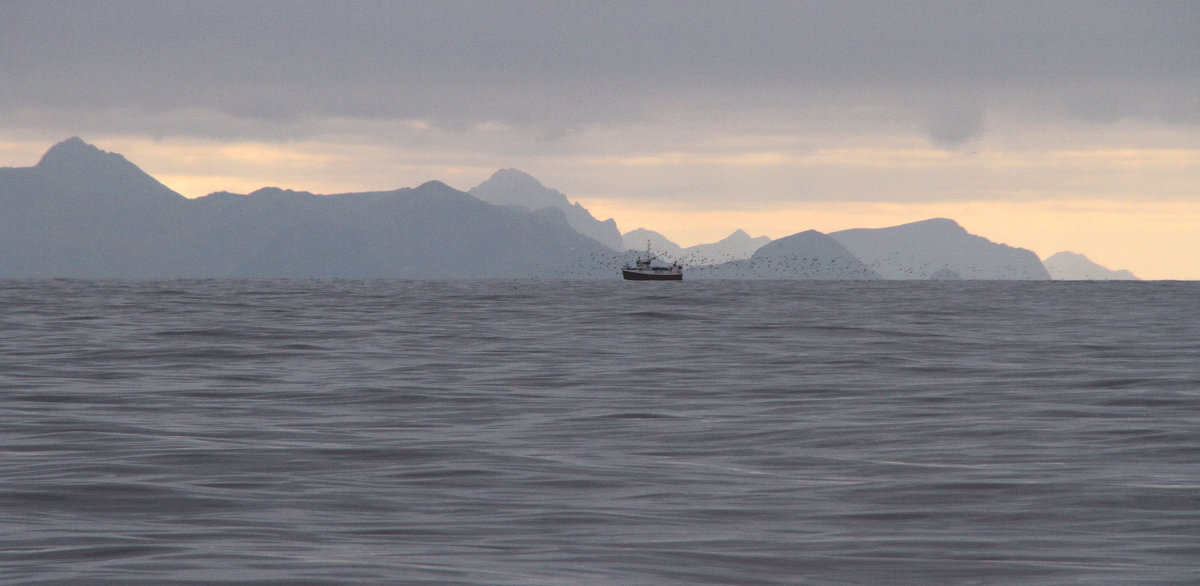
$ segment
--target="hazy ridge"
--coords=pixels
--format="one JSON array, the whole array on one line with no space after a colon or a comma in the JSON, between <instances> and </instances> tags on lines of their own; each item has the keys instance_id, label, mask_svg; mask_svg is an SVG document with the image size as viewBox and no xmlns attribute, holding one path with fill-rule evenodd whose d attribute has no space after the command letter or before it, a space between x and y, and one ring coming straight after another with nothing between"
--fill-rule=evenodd
<instances>
[{"instance_id":1,"label":"hazy ridge","mask_svg":"<svg viewBox=\"0 0 1200 586\"><path fill-rule=\"evenodd\" d=\"M246 195L221 192L190 200L167 187L118 154L102 151L76 137L53 146L34 167L0 169L0 277L157 278L206 277L371 278L616 278L618 267L649 242L653 252L684 261L692 278L779 279L989 279L1010 280L1137 278L1125 271L1113 271L1061 254L1047 259L1053 275L1033 252L971 235L951 219L933 219L889 228L847 230L826 235L809 229L774 241L764 236L754 238L740 229L718 242L682 248L651 229L639 229L621 235L613 219L596 220L586 208L520 170L504 169L465 193L438 181L389 191L320 195L268 186Z\"/></svg>"},{"instance_id":2,"label":"hazy ridge","mask_svg":"<svg viewBox=\"0 0 1200 586\"><path fill-rule=\"evenodd\" d=\"M1053 279L1060 280L1139 280L1134 274L1127 270L1110 270L1088 259L1085 255L1068 251L1063 251L1050 256L1043 263Z\"/></svg>"}]
</instances>

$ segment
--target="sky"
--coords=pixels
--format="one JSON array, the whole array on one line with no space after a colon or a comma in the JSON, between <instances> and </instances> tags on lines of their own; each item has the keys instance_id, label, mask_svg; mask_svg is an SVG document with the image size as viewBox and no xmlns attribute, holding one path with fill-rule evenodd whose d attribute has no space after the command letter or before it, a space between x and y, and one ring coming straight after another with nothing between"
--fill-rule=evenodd
<instances>
[{"instance_id":1,"label":"sky","mask_svg":"<svg viewBox=\"0 0 1200 586\"><path fill-rule=\"evenodd\" d=\"M266 185L331 194L415 186L435 178L466 191L502 168L522 169L625 230L652 228L684 246L718 240L738 228L777 239L800 231L890 226L933 217L951 217L972 233L1048 256L1063 249L1078 252L1109 268L1127 268L1144 279L1200 279L1200 1L773 2L519 2L89 1L6 0L0 8L0 166L31 166L50 145L73 136L125 157L188 198L222 190L246 193Z\"/></svg>"}]
</instances>

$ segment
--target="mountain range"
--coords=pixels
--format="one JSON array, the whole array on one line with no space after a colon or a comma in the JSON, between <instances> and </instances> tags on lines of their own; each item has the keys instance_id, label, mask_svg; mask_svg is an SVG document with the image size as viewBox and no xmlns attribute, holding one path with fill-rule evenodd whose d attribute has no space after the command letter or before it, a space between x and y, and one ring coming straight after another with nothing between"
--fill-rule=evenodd
<instances>
[{"instance_id":1,"label":"mountain range","mask_svg":"<svg viewBox=\"0 0 1200 586\"><path fill-rule=\"evenodd\" d=\"M1050 279L1050 275L1032 251L991 242L985 238L970 234L953 220L937 218L888 228L872 229L853 229L830 233L831 237L885 279L966 279L999 280L1007 279L1028 280Z\"/></svg>"},{"instance_id":2,"label":"mountain range","mask_svg":"<svg viewBox=\"0 0 1200 586\"><path fill-rule=\"evenodd\" d=\"M1139 280L1134 274L1127 270L1111 270L1091 261L1085 255L1068 251L1064 251L1052 255L1042 262L1053 279L1058 280Z\"/></svg>"},{"instance_id":3,"label":"mountain range","mask_svg":"<svg viewBox=\"0 0 1200 586\"><path fill-rule=\"evenodd\" d=\"M752 237L740 228L720 241L683 248L656 232L640 227L623 235L623 244L626 249L642 250L648 246L655 251L693 266L713 265L735 260L749 258L757 250L771 241L767 236Z\"/></svg>"},{"instance_id":4,"label":"mountain range","mask_svg":"<svg viewBox=\"0 0 1200 586\"><path fill-rule=\"evenodd\" d=\"M585 207L519 170L503 169L466 193L437 181L389 191L322 195L267 186L249 194L219 192L193 199L182 197L121 156L72 138L51 147L34 167L0 168L0 278L173 278L196 277L378 278L431 279L464 278L616 278L619 266L649 245L657 253L685 261L690 278L821 279L970 279L1135 278L1131 274L1106 270L1081 256L1054 255L1043 265L1031 251L994 243L967 232L950 219L936 219L882 229L859 229L823 234L810 230L773 241L738 230L719 242L682 249L652 230L640 229L621 235L613 219L597 220Z\"/></svg>"},{"instance_id":5,"label":"mountain range","mask_svg":"<svg viewBox=\"0 0 1200 586\"><path fill-rule=\"evenodd\" d=\"M692 272L699 278L754 279L854 280L878 280L881 276L857 258L832 237L813 229L769 242L757 250L747 259L741 259L713 265L699 267Z\"/></svg>"},{"instance_id":6,"label":"mountain range","mask_svg":"<svg viewBox=\"0 0 1200 586\"><path fill-rule=\"evenodd\" d=\"M0 277L153 278L210 277L363 278L463 278L548 277L591 278L611 273L620 255L571 228L561 214L537 214L487 203L437 181L386 192L322 195L267 187L246 195L221 192L190 200L172 191L118 155L104 152L76 138L54 146L35 167L0 169Z\"/></svg>"}]
</instances>

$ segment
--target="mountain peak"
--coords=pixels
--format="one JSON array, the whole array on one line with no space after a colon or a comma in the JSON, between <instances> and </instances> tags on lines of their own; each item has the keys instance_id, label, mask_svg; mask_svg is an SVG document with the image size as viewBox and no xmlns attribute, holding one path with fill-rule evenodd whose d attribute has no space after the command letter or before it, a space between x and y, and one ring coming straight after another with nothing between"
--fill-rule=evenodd
<instances>
[{"instance_id":1,"label":"mountain peak","mask_svg":"<svg viewBox=\"0 0 1200 586\"><path fill-rule=\"evenodd\" d=\"M488 180L469 190L470 194L483 201L497 205L515 205L531 210L547 207L570 208L570 203L566 196L560 192L546 187L535 177L516 169L509 168L496 171Z\"/></svg>"},{"instance_id":2,"label":"mountain peak","mask_svg":"<svg viewBox=\"0 0 1200 586\"><path fill-rule=\"evenodd\" d=\"M869 280L878 279L879 275L864 264L830 236L811 229L769 242L756 250L749 257L702 268L696 272L700 277L719 278L784 279L826 280L835 279Z\"/></svg>"},{"instance_id":3,"label":"mountain peak","mask_svg":"<svg viewBox=\"0 0 1200 586\"><path fill-rule=\"evenodd\" d=\"M959 233L963 234L968 233L955 220L947 218L932 218L924 220L913 222L894 227L897 229L909 230L914 229L933 230L945 233Z\"/></svg>"},{"instance_id":4,"label":"mountain peak","mask_svg":"<svg viewBox=\"0 0 1200 586\"><path fill-rule=\"evenodd\" d=\"M644 228L638 228L624 234L622 238L624 248L628 250L644 250L648 243L655 251L664 252L671 256L676 256L682 254L682 247L668 239L660 233Z\"/></svg>"},{"instance_id":5,"label":"mountain peak","mask_svg":"<svg viewBox=\"0 0 1200 586\"><path fill-rule=\"evenodd\" d=\"M102 150L75 136L52 146L43 156L34 169L51 181L75 193L106 194L124 200L140 197L155 199L184 199L182 196L166 187L119 154Z\"/></svg>"},{"instance_id":6,"label":"mountain peak","mask_svg":"<svg viewBox=\"0 0 1200 586\"><path fill-rule=\"evenodd\" d=\"M63 141L52 146L43 156L36 167L43 169L51 168L76 167L90 163L97 164L107 161L114 161L127 162L121 155L107 152L85 142L77 136Z\"/></svg>"},{"instance_id":7,"label":"mountain peak","mask_svg":"<svg viewBox=\"0 0 1200 586\"><path fill-rule=\"evenodd\" d=\"M454 190L449 185L439 180L430 180L423 183L416 188L417 190L440 191Z\"/></svg>"},{"instance_id":8,"label":"mountain peak","mask_svg":"<svg viewBox=\"0 0 1200 586\"><path fill-rule=\"evenodd\" d=\"M752 258L760 258L790 255L794 255L797 249L802 248L810 252L812 248L819 250L824 254L830 254L838 256L850 255L842 246L829 236L814 229L809 229L765 244L753 253Z\"/></svg>"},{"instance_id":9,"label":"mountain peak","mask_svg":"<svg viewBox=\"0 0 1200 586\"><path fill-rule=\"evenodd\" d=\"M516 169L507 168L498 170L486 181L470 189L468 193L477 199L495 205L520 207L530 211L537 211L546 208L556 208L562 211L571 227L576 231L597 241L614 250L623 250L622 239L614 221L610 219L603 222L598 221L581 205L577 203L573 205L563 193L545 186L535 177Z\"/></svg>"},{"instance_id":10,"label":"mountain peak","mask_svg":"<svg viewBox=\"0 0 1200 586\"><path fill-rule=\"evenodd\" d=\"M251 197L280 197L303 196L313 196L312 192L294 190L271 186L267 186L258 189L248 194Z\"/></svg>"},{"instance_id":11,"label":"mountain peak","mask_svg":"<svg viewBox=\"0 0 1200 586\"><path fill-rule=\"evenodd\" d=\"M743 230L739 228L718 243L729 245L748 245L761 246L772 240L765 236L753 237ZM752 250L748 252L754 252Z\"/></svg>"},{"instance_id":12,"label":"mountain peak","mask_svg":"<svg viewBox=\"0 0 1200 586\"><path fill-rule=\"evenodd\" d=\"M83 148L99 152L101 150L96 147L87 143L77 136L73 136L51 147L51 149L58 148Z\"/></svg>"},{"instance_id":13,"label":"mountain peak","mask_svg":"<svg viewBox=\"0 0 1200 586\"><path fill-rule=\"evenodd\" d=\"M493 181L503 182L511 186L516 186L544 188L544 185L536 178L529 174L514 168L498 169L488 180Z\"/></svg>"}]
</instances>

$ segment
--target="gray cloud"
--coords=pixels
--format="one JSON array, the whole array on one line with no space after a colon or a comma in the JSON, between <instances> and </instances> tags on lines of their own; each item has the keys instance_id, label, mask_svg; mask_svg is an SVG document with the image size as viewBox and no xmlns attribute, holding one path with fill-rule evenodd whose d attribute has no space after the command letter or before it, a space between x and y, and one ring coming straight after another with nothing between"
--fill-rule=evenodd
<instances>
[{"instance_id":1,"label":"gray cloud","mask_svg":"<svg viewBox=\"0 0 1200 586\"><path fill-rule=\"evenodd\" d=\"M926 122L926 131L933 144L945 148L955 148L969 141L982 135L984 131L984 113L982 107L974 101L961 101L952 103L945 103L931 110Z\"/></svg>"},{"instance_id":2,"label":"gray cloud","mask_svg":"<svg viewBox=\"0 0 1200 586\"><path fill-rule=\"evenodd\" d=\"M591 124L652 122L685 107L712 114L756 108L802 117L815 105L878 109L917 120L935 144L955 146L980 134L989 108L1023 108L1035 103L1054 110L1040 114L1103 122L1133 117L1173 124L1200 123L1200 3L1188 2L991 2L562 2L281 2L185 3L150 1L0 3L0 103L6 127L37 120L73 127L106 124L152 133L293 138L313 131L313 120L344 118L371 120L421 119L452 130L491 120L514 125L551 140ZM938 90L988 96L974 104L946 108Z\"/></svg>"}]
</instances>

